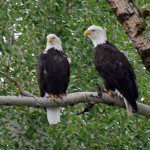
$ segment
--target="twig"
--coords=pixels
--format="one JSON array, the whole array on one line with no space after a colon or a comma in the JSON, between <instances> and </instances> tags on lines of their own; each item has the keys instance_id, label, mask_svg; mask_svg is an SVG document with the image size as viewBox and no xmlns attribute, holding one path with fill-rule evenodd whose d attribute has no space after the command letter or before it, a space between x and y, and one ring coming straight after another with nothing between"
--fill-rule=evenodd
<instances>
[{"instance_id":1,"label":"twig","mask_svg":"<svg viewBox=\"0 0 150 150\"><path fill-rule=\"evenodd\" d=\"M5 77L15 85L23 96L29 97L34 96L33 94L28 92L29 91L24 90L22 86L15 78L8 76L8 74L1 71L0 70L0 75L1 75Z\"/></svg>"},{"instance_id":2,"label":"twig","mask_svg":"<svg viewBox=\"0 0 150 150\"><path fill-rule=\"evenodd\" d=\"M83 111L77 113L76 115L86 114L86 113L90 112L94 105L94 104L95 103L92 102L88 103L88 104L84 109Z\"/></svg>"},{"instance_id":3,"label":"twig","mask_svg":"<svg viewBox=\"0 0 150 150\"><path fill-rule=\"evenodd\" d=\"M14 37L13 38L14 30L13 26L12 26L8 29L10 34L9 39L9 49L11 50L12 49Z\"/></svg>"}]
</instances>

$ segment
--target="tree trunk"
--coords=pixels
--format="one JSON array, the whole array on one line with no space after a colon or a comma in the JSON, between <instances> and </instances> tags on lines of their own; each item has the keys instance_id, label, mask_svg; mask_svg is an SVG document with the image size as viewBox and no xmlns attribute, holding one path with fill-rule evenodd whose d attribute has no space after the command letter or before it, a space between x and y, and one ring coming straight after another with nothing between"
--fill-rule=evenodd
<instances>
[{"instance_id":1,"label":"tree trunk","mask_svg":"<svg viewBox=\"0 0 150 150\"><path fill-rule=\"evenodd\" d=\"M143 62L143 63L147 69L148 70L150 71L150 32L146 23L140 14L141 14L138 8L133 4L131 0L108 0L108 2L114 11L115 14L118 20L124 27L126 31L126 32L133 42L134 42L135 46L136 47Z\"/></svg>"}]
</instances>

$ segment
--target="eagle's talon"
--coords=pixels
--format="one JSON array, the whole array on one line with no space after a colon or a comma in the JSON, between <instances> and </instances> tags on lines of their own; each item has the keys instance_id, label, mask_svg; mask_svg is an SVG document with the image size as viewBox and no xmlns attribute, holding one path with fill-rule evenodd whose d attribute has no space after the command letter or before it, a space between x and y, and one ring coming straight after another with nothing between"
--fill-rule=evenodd
<instances>
[{"instance_id":1,"label":"eagle's talon","mask_svg":"<svg viewBox=\"0 0 150 150\"><path fill-rule=\"evenodd\" d=\"M109 92L108 91L108 95L111 97L113 97L113 93Z\"/></svg>"},{"instance_id":2,"label":"eagle's talon","mask_svg":"<svg viewBox=\"0 0 150 150\"><path fill-rule=\"evenodd\" d=\"M113 94L110 92L105 88L101 88L102 91L107 94L111 97L113 97Z\"/></svg>"},{"instance_id":3,"label":"eagle's talon","mask_svg":"<svg viewBox=\"0 0 150 150\"><path fill-rule=\"evenodd\" d=\"M58 94L56 95L52 94L48 94L50 95L46 96L46 98L51 98L49 99L55 100L59 98L61 98L62 100L63 96L66 96L66 94Z\"/></svg>"},{"instance_id":4,"label":"eagle's talon","mask_svg":"<svg viewBox=\"0 0 150 150\"><path fill-rule=\"evenodd\" d=\"M56 100L59 96L58 95L49 94L49 95L45 97L47 98L51 98L49 99Z\"/></svg>"},{"instance_id":5,"label":"eagle's talon","mask_svg":"<svg viewBox=\"0 0 150 150\"><path fill-rule=\"evenodd\" d=\"M62 98L63 97L67 95L65 94L59 94L59 97Z\"/></svg>"}]
</instances>

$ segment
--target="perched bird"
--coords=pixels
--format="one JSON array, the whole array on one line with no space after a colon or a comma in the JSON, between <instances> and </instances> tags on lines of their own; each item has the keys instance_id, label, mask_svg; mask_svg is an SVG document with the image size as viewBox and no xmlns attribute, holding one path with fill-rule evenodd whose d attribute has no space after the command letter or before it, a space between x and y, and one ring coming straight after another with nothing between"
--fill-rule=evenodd
<instances>
[{"instance_id":1,"label":"perched bird","mask_svg":"<svg viewBox=\"0 0 150 150\"><path fill-rule=\"evenodd\" d=\"M138 97L138 89L136 83L136 77L131 65L123 53L116 48L115 45L111 44L107 39L105 30L101 27L93 25L92 24L84 33L84 35L89 37L92 41L95 49L94 52L94 62L96 69L99 73L101 77L104 81L105 89L104 91L106 92L109 90L114 91L118 94L122 96L125 102L128 116L132 116L132 108L136 111L137 111L137 107L136 100Z\"/></svg>"},{"instance_id":2,"label":"perched bird","mask_svg":"<svg viewBox=\"0 0 150 150\"><path fill-rule=\"evenodd\" d=\"M58 37L54 34L50 34L48 35L47 36L47 42L46 49L41 53L39 58L38 61L38 82L40 90L41 96L53 99L55 99L63 96L67 93L66 92L68 86L70 75L70 66L67 55L66 54L62 52L62 47L60 38ZM60 108L56 107L58 108L46 108L47 116L47 117L49 124L57 124L60 120Z\"/></svg>"}]
</instances>

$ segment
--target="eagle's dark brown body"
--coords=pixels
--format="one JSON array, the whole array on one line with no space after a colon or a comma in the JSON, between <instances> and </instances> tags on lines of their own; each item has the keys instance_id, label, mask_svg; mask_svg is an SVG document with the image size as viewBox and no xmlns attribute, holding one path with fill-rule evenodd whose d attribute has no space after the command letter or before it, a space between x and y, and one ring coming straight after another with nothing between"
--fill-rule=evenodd
<instances>
[{"instance_id":1,"label":"eagle's dark brown body","mask_svg":"<svg viewBox=\"0 0 150 150\"><path fill-rule=\"evenodd\" d=\"M52 48L48 50L46 54L42 53L41 54L38 60L38 81L40 89L41 94L42 98L45 94L46 93L55 95L64 94L65 94L68 86L70 74L70 65L68 61L67 57L64 53L53 48Z\"/></svg>"},{"instance_id":2,"label":"eagle's dark brown body","mask_svg":"<svg viewBox=\"0 0 150 150\"><path fill-rule=\"evenodd\" d=\"M118 90L122 95L130 104L133 108L134 110L138 110L137 109L136 99L138 98L138 89L136 83L136 77L134 72L132 68L124 54L121 52L113 45L107 41L106 43L98 45L95 49L94 56L95 67L104 81L105 86L108 90L112 90L113 91Z\"/></svg>"}]
</instances>

